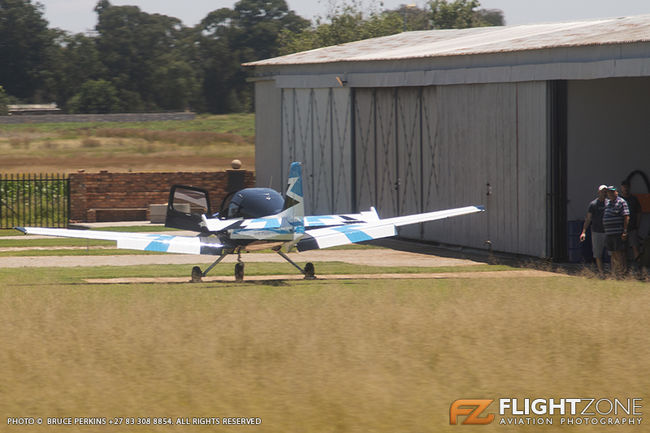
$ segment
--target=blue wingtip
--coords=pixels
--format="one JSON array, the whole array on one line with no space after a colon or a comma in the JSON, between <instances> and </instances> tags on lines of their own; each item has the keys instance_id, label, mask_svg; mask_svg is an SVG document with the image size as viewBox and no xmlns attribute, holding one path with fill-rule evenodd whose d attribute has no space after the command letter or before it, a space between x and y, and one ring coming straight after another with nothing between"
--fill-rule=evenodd
<instances>
[{"instance_id":1,"label":"blue wingtip","mask_svg":"<svg viewBox=\"0 0 650 433\"><path fill-rule=\"evenodd\" d=\"M477 206L475 207L481 211L485 211L486 210L484 206L482 205Z\"/></svg>"},{"instance_id":2,"label":"blue wingtip","mask_svg":"<svg viewBox=\"0 0 650 433\"><path fill-rule=\"evenodd\" d=\"M19 231L23 233L23 234L27 234L27 230L23 227L14 227L14 229Z\"/></svg>"}]
</instances>

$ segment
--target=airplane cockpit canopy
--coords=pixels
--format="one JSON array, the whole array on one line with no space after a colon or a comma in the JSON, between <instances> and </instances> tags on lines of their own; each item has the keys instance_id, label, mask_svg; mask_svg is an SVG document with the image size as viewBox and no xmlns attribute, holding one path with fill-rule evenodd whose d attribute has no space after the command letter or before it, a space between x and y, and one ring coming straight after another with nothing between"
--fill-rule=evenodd
<instances>
[{"instance_id":1,"label":"airplane cockpit canopy","mask_svg":"<svg viewBox=\"0 0 650 433\"><path fill-rule=\"evenodd\" d=\"M228 218L259 218L276 214L282 211L284 206L284 199L281 194L274 190L269 188L247 188L237 192L233 195L228 206Z\"/></svg>"}]
</instances>

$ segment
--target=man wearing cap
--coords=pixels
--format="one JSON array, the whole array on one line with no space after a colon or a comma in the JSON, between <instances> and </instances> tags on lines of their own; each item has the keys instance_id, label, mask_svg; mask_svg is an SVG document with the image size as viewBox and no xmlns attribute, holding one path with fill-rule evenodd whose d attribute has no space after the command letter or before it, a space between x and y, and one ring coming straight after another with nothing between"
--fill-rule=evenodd
<instances>
[{"instance_id":1,"label":"man wearing cap","mask_svg":"<svg viewBox=\"0 0 650 433\"><path fill-rule=\"evenodd\" d=\"M625 274L626 268L626 247L628 235L628 228L630 212L626 201L619 196L616 187L608 185L603 216L603 224L606 236L606 247L610 251L612 259L612 268L617 278L621 277Z\"/></svg>"},{"instance_id":2,"label":"man wearing cap","mask_svg":"<svg viewBox=\"0 0 650 433\"><path fill-rule=\"evenodd\" d=\"M602 219L605 206L605 201L607 194L607 185L599 185L597 198L590 202L580 238L580 242L585 242L587 228L591 225L593 258L595 258L600 275L604 275L602 256L605 246L605 233Z\"/></svg>"}]
</instances>

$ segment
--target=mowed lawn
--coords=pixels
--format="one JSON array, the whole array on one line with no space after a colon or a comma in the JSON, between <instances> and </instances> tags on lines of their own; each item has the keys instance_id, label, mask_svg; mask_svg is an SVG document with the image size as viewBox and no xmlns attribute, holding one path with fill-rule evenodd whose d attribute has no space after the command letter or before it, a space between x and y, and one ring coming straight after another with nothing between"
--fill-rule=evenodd
<instances>
[{"instance_id":1,"label":"mowed lawn","mask_svg":"<svg viewBox=\"0 0 650 433\"><path fill-rule=\"evenodd\" d=\"M62 426L57 431L205 432L210 431L304 432L439 432L464 430L499 431L558 431L561 426L449 426L449 405L455 400L463 398L560 398L564 397L647 398L650 387L650 317L647 313L650 297L647 284L630 281L603 281L576 277L501 279L290 281L271 284L208 284L92 285L82 282L83 270L40 269L0 269L0 430L5 430L7 417L257 417L263 420L259 426ZM55 431L46 426L12 427L10 431ZM602 426L572 427L565 430L604 431ZM155 275L156 267L147 267L143 272ZM112 268L116 276L128 268Z\"/></svg>"}]
</instances>

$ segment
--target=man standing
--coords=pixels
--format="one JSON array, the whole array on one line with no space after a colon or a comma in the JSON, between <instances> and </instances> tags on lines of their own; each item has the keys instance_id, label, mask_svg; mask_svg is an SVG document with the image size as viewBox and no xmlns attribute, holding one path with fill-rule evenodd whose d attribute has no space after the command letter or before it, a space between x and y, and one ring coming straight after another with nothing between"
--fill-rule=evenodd
<instances>
[{"instance_id":1,"label":"man standing","mask_svg":"<svg viewBox=\"0 0 650 433\"><path fill-rule=\"evenodd\" d=\"M597 198L590 202L580 238L580 242L584 242L586 237L586 230L591 224L593 257L595 258L600 275L604 276L604 271L602 259L602 255L605 247L605 233L602 219L605 206L605 201L607 194L607 185L601 185L598 189L598 194Z\"/></svg>"},{"instance_id":2,"label":"man standing","mask_svg":"<svg viewBox=\"0 0 650 433\"><path fill-rule=\"evenodd\" d=\"M642 209L638 198L630 193L630 183L625 179L621 184L621 196L627 203L630 214L630 218L628 228L628 241L633 251L633 257L635 260L639 257L640 249L640 245L638 233Z\"/></svg>"},{"instance_id":3,"label":"man standing","mask_svg":"<svg viewBox=\"0 0 650 433\"><path fill-rule=\"evenodd\" d=\"M617 278L624 276L626 269L626 247L628 235L628 230L629 218L630 213L626 201L619 197L617 189L613 186L607 187L607 198L605 201L605 207L603 215L603 224L606 236L606 247L610 251L612 259L612 268Z\"/></svg>"}]
</instances>

